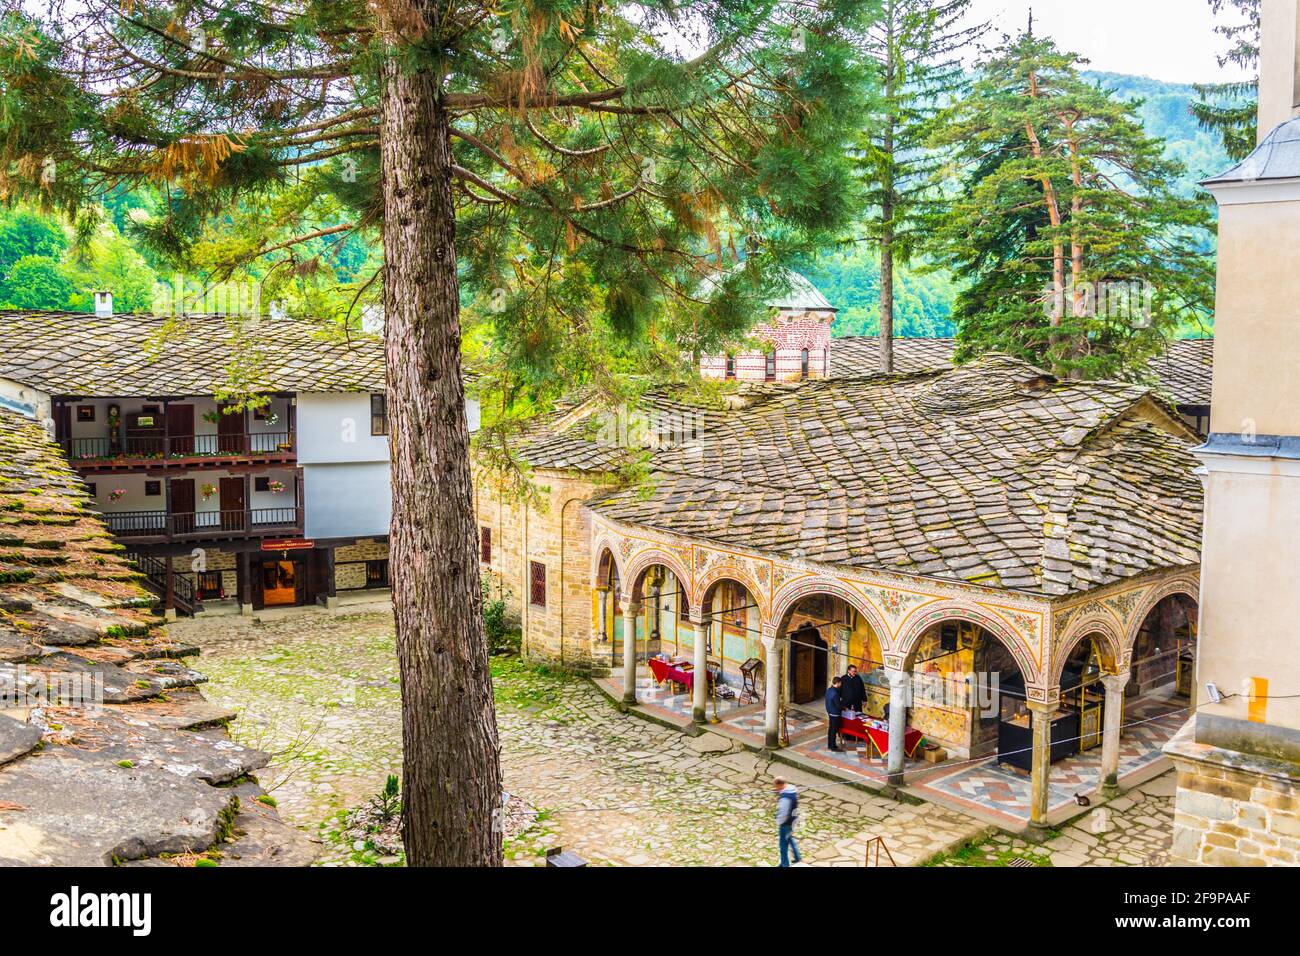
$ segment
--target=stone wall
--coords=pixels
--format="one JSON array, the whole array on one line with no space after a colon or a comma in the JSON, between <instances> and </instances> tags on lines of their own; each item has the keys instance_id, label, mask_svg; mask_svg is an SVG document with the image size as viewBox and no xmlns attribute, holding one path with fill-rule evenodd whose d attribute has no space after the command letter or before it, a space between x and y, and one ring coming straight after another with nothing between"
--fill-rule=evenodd
<instances>
[{"instance_id":1,"label":"stone wall","mask_svg":"<svg viewBox=\"0 0 1300 956\"><path fill-rule=\"evenodd\" d=\"M362 539L353 544L335 548L335 568L336 590L363 589L366 584L366 572L365 561L386 559L390 556L387 541L372 539Z\"/></svg>"},{"instance_id":2,"label":"stone wall","mask_svg":"<svg viewBox=\"0 0 1300 956\"><path fill-rule=\"evenodd\" d=\"M591 575L591 517L585 503L593 494L597 485L580 473L536 470L531 477L539 490L538 501L521 502L481 476L476 476L475 501L480 529L487 528L491 536L491 560L480 566L491 598L505 601L507 619L522 628L522 650L526 657L585 669L592 665L593 597ZM545 567L545 606L533 605L530 600L530 562L539 562Z\"/></svg>"},{"instance_id":3,"label":"stone wall","mask_svg":"<svg viewBox=\"0 0 1300 956\"><path fill-rule=\"evenodd\" d=\"M1165 746L1178 771L1172 855L1181 862L1215 866L1271 866L1300 865L1300 765L1289 764L1196 742L1193 738L1193 719Z\"/></svg>"}]
</instances>

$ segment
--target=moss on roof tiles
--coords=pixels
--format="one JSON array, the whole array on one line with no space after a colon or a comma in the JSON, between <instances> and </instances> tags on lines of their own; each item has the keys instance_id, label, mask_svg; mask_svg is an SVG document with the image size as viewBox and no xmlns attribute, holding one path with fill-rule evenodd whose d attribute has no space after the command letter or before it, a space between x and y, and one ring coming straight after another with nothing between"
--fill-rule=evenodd
<instances>
[{"instance_id":1,"label":"moss on roof tiles","mask_svg":"<svg viewBox=\"0 0 1300 956\"><path fill-rule=\"evenodd\" d=\"M322 392L381 391L384 387L384 352L381 340L359 333L344 341L336 327L294 320L263 318L243 322L227 316L196 315L177 317L125 314L103 318L84 313L13 311L0 311L0 375L53 394L105 397L174 394L212 394L237 383L248 390Z\"/></svg>"}]
</instances>

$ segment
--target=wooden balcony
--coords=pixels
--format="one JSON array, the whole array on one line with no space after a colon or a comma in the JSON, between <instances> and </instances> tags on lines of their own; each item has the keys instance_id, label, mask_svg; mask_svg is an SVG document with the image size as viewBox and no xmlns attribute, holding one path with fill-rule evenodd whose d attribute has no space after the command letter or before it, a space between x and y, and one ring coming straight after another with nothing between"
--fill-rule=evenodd
<instances>
[{"instance_id":1,"label":"wooden balcony","mask_svg":"<svg viewBox=\"0 0 1300 956\"><path fill-rule=\"evenodd\" d=\"M273 464L293 464L296 460L296 432L286 431L195 435L149 436L121 436L65 439L60 442L72 464L81 471L99 472L133 470L143 467L177 469L214 468L250 462Z\"/></svg>"},{"instance_id":2,"label":"wooden balcony","mask_svg":"<svg viewBox=\"0 0 1300 956\"><path fill-rule=\"evenodd\" d=\"M266 536L301 536L303 527L303 512L301 506L173 513L162 511L103 512L102 517L114 537L135 543L195 542L242 539Z\"/></svg>"}]
</instances>

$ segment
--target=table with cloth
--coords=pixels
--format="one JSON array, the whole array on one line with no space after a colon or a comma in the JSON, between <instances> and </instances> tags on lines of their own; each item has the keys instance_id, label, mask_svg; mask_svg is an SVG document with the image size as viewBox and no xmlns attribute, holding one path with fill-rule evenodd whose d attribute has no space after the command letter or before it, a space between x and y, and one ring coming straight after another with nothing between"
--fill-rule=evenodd
<instances>
[{"instance_id":1,"label":"table with cloth","mask_svg":"<svg viewBox=\"0 0 1300 956\"><path fill-rule=\"evenodd\" d=\"M867 742L869 747L882 758L887 756L889 748L889 728L888 721L875 719L861 714L845 711L842 716L839 733L844 736L854 737ZM907 726L904 731L904 754L911 759L924 741L924 735L918 730Z\"/></svg>"},{"instance_id":2,"label":"table with cloth","mask_svg":"<svg viewBox=\"0 0 1300 956\"><path fill-rule=\"evenodd\" d=\"M667 681L683 686L689 691L693 692L694 676L693 665L688 662L680 661L672 661L662 658L649 658L648 665L657 685Z\"/></svg>"}]
</instances>

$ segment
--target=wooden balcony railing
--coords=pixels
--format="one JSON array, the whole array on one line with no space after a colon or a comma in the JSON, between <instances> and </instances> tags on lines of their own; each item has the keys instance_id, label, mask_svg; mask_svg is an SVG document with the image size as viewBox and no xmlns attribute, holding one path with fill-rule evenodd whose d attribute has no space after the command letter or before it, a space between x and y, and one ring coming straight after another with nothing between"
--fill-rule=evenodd
<instances>
[{"instance_id":1,"label":"wooden balcony railing","mask_svg":"<svg viewBox=\"0 0 1300 956\"><path fill-rule=\"evenodd\" d=\"M293 431L198 435L101 437L64 439L62 445L73 463L131 459L164 460L174 458L266 456L289 456L295 453L296 435Z\"/></svg>"},{"instance_id":2,"label":"wooden balcony railing","mask_svg":"<svg viewBox=\"0 0 1300 956\"><path fill-rule=\"evenodd\" d=\"M101 515L114 537L135 539L148 538L167 540L194 540L230 537L246 537L269 533L282 533L301 530L303 523L302 508L287 507L176 513L157 511L106 512Z\"/></svg>"}]
</instances>

